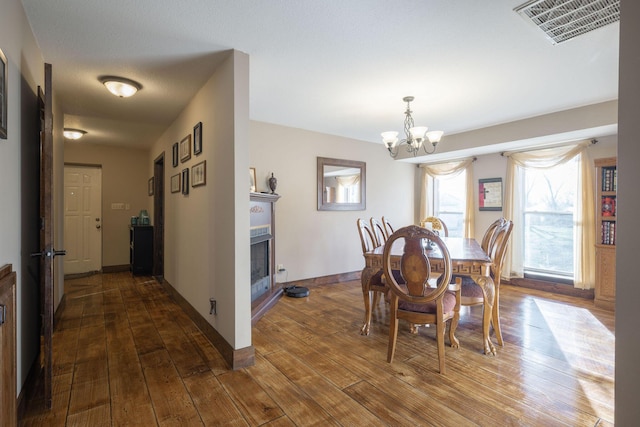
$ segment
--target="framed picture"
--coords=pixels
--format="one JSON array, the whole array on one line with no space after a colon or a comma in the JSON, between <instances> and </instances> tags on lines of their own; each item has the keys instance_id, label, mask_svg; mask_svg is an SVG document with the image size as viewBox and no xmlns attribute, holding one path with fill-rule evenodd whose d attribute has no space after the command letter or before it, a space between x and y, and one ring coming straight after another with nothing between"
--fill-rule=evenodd
<instances>
[{"instance_id":1,"label":"framed picture","mask_svg":"<svg viewBox=\"0 0 640 427\"><path fill-rule=\"evenodd\" d=\"M195 127L194 125L193 139L194 137L193 146L193 151L194 155L198 155L201 154L202 150L202 122L199 122Z\"/></svg>"},{"instance_id":2,"label":"framed picture","mask_svg":"<svg viewBox=\"0 0 640 427\"><path fill-rule=\"evenodd\" d=\"M179 173L172 176L171 179L170 186L171 184L171 193L176 193L181 191L181 177L180 173Z\"/></svg>"},{"instance_id":3,"label":"framed picture","mask_svg":"<svg viewBox=\"0 0 640 427\"><path fill-rule=\"evenodd\" d=\"M173 167L177 167L179 163L179 143L177 142L175 142L172 147L172 163Z\"/></svg>"},{"instance_id":4,"label":"framed picture","mask_svg":"<svg viewBox=\"0 0 640 427\"><path fill-rule=\"evenodd\" d=\"M0 139L7 139L7 113L8 109L7 96L7 81L8 65L7 60L1 49L0 49Z\"/></svg>"},{"instance_id":5,"label":"framed picture","mask_svg":"<svg viewBox=\"0 0 640 427\"><path fill-rule=\"evenodd\" d=\"M252 167L251 167L249 172L250 192L256 192L256 169Z\"/></svg>"},{"instance_id":6,"label":"framed picture","mask_svg":"<svg viewBox=\"0 0 640 427\"><path fill-rule=\"evenodd\" d=\"M191 158L191 136L190 134L181 140L179 150L180 148L180 161L184 163L185 162Z\"/></svg>"},{"instance_id":7,"label":"framed picture","mask_svg":"<svg viewBox=\"0 0 640 427\"><path fill-rule=\"evenodd\" d=\"M182 170L182 172L181 187L183 196L184 195L188 195L189 193L189 168L186 168Z\"/></svg>"},{"instance_id":8,"label":"framed picture","mask_svg":"<svg viewBox=\"0 0 640 427\"><path fill-rule=\"evenodd\" d=\"M153 177L148 180L148 194L149 196L153 196L154 194L154 177Z\"/></svg>"},{"instance_id":9,"label":"framed picture","mask_svg":"<svg viewBox=\"0 0 640 427\"><path fill-rule=\"evenodd\" d=\"M206 184L206 160L193 166L191 171L192 187L202 186Z\"/></svg>"},{"instance_id":10,"label":"framed picture","mask_svg":"<svg viewBox=\"0 0 640 427\"><path fill-rule=\"evenodd\" d=\"M502 178L492 178L488 179L479 179L479 211L502 211Z\"/></svg>"}]
</instances>

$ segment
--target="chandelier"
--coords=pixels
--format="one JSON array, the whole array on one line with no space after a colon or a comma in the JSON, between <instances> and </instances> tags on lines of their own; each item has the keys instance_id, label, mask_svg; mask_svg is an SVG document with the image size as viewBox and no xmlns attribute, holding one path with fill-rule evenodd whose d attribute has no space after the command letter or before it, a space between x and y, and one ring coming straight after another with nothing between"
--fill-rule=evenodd
<instances>
[{"instance_id":1,"label":"chandelier","mask_svg":"<svg viewBox=\"0 0 640 427\"><path fill-rule=\"evenodd\" d=\"M415 157L422 147L425 154L431 154L435 152L436 147L444 132L442 131L432 131L428 132L428 127L422 126L415 126L414 121L411 115L410 103L414 100L414 96L407 96L402 99L407 105L405 112L404 128L405 138L401 140L398 139L398 132L390 131L381 133L382 138L385 145L388 150L391 157L395 158L398 153L400 145L406 144L406 150ZM427 147L427 144L431 146L430 151ZM424 143L428 140L428 144Z\"/></svg>"}]
</instances>

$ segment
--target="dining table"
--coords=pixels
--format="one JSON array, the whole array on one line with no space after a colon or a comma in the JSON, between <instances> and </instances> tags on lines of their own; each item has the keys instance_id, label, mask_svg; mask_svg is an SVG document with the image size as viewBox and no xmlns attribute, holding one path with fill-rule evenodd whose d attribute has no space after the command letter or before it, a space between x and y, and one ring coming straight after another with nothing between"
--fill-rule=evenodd
<instances>
[{"instance_id":1,"label":"dining table","mask_svg":"<svg viewBox=\"0 0 640 427\"><path fill-rule=\"evenodd\" d=\"M482 324L484 355L495 355L496 351L489 334L495 294L495 284L490 274L490 270L492 262L490 257L476 240L472 238L450 237L441 237L449 252L452 265L452 275L461 275L470 277L482 289L483 297L483 315ZM364 253L365 265L361 275L362 288L365 305L365 321L360 333L368 336L371 320L372 293L370 287L372 278L383 269L383 260L384 244L374 249ZM437 248L432 248L425 242L426 252L430 262L432 272L444 272L444 260L441 252ZM400 261L403 254L404 239L398 239L393 244L391 251L391 270L400 270Z\"/></svg>"}]
</instances>

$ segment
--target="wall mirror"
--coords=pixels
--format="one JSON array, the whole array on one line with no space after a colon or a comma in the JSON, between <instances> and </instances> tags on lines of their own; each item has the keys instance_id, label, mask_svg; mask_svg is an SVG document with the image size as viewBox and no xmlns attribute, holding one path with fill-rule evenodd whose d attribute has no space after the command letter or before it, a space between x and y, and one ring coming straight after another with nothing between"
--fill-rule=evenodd
<instances>
[{"instance_id":1,"label":"wall mirror","mask_svg":"<svg viewBox=\"0 0 640 427\"><path fill-rule=\"evenodd\" d=\"M365 210L366 204L366 162L319 157L317 159L317 188L318 210Z\"/></svg>"}]
</instances>

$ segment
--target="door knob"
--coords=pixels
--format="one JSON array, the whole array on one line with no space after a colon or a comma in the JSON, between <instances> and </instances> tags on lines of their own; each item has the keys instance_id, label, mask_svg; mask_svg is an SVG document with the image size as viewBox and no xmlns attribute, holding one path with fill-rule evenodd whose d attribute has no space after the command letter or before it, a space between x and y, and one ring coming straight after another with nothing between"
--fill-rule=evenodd
<instances>
[{"instance_id":1,"label":"door knob","mask_svg":"<svg viewBox=\"0 0 640 427\"><path fill-rule=\"evenodd\" d=\"M47 250L44 250L40 252L35 252L30 254L31 257L42 257L42 258L46 257L65 256L66 254L66 250L55 250L51 251Z\"/></svg>"},{"instance_id":2,"label":"door knob","mask_svg":"<svg viewBox=\"0 0 640 427\"><path fill-rule=\"evenodd\" d=\"M101 227L101 225L100 224L96 224L96 229L100 229Z\"/></svg>"}]
</instances>

